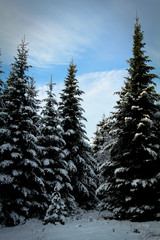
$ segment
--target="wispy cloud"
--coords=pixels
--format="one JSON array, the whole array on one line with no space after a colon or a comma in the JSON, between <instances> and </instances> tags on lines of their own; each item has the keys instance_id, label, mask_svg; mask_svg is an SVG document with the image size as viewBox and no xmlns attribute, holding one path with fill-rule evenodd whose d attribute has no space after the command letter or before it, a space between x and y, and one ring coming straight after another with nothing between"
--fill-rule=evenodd
<instances>
[{"instance_id":1,"label":"wispy cloud","mask_svg":"<svg viewBox=\"0 0 160 240\"><path fill-rule=\"evenodd\" d=\"M159 8L160 4L158 0L154 0L155 4L150 1L145 1L147 2L144 9L144 1L135 0L135 1L130 0L126 1L122 0L102 0L98 1L94 0L83 0L79 1L71 0L45 0L29 0L25 1L19 0L1 0L0 11L0 46L2 49L2 54L5 61L16 55L16 47L25 33L26 39L29 43L30 52L29 53L31 64L37 67L48 67L54 64L65 64L69 62L72 56L76 59L81 58L86 61L87 55L92 54L96 57L103 61L114 62L119 65L121 59L127 59L130 53L133 30L134 18L137 9L140 16L140 20L142 20L142 25L146 35L150 42L149 45L154 45L151 50L151 54L155 55L159 45L156 45L155 39L159 39L160 36L157 25L159 21Z\"/></svg>"},{"instance_id":2,"label":"wispy cloud","mask_svg":"<svg viewBox=\"0 0 160 240\"><path fill-rule=\"evenodd\" d=\"M85 115L87 119L86 127L89 138L91 138L96 129L96 124L101 120L103 113L107 116L109 116L111 111L113 111L113 107L116 105L116 101L118 98L118 96L114 94L116 92L120 90L123 85L124 81L124 77L127 73L126 70L112 70L114 71L109 71L90 73L79 76L78 77L80 84L81 89L84 90L85 93L83 97L83 101L82 105L85 110Z\"/></svg>"},{"instance_id":3,"label":"wispy cloud","mask_svg":"<svg viewBox=\"0 0 160 240\"><path fill-rule=\"evenodd\" d=\"M31 3L23 5L21 1L17 0L13 1L9 0L6 1L2 0L0 12L0 23L1 45L5 46L6 50L9 48L8 54L12 54L14 56L16 52L16 47L23 35L26 35L26 40L29 41L30 55L30 61L35 66L46 67L50 64L66 64L71 57L76 57L93 45L93 43L97 37L100 26L99 23L98 18L93 20L89 19L84 6L83 19L78 8L74 13L65 2L59 4L55 1L47 3L42 1L32 1L37 3L37 5L33 5L33 9Z\"/></svg>"},{"instance_id":4,"label":"wispy cloud","mask_svg":"<svg viewBox=\"0 0 160 240\"><path fill-rule=\"evenodd\" d=\"M63 26L58 24L59 23L53 23L48 20L43 24L37 24L39 25L36 31L33 33L32 38L31 46L32 60L34 65L44 67L49 65L50 64L66 64L71 57L71 56L75 56L81 52L85 51L85 46L89 43L89 39L86 37L73 31L69 27L68 29Z\"/></svg>"}]
</instances>

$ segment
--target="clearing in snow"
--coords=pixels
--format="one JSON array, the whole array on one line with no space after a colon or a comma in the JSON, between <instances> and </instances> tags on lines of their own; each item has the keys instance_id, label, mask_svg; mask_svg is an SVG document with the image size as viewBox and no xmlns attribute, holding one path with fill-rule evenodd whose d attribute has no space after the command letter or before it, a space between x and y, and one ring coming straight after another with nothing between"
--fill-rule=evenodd
<instances>
[{"instance_id":1,"label":"clearing in snow","mask_svg":"<svg viewBox=\"0 0 160 240\"><path fill-rule=\"evenodd\" d=\"M0 240L160 240L160 221L143 222L139 223L140 222L120 221L106 219L112 216L107 211L103 212L93 211L81 211L77 216L72 218L68 218L65 225L57 224L58 225L50 224L44 225L42 221L34 220L27 221L24 225L20 225L15 227L5 228L7 227L0 226Z\"/></svg>"}]
</instances>

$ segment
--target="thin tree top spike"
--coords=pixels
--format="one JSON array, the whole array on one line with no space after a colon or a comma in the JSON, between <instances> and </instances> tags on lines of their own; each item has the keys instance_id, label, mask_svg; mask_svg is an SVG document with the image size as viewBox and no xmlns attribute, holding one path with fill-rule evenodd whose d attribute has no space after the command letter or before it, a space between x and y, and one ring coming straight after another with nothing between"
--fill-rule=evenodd
<instances>
[{"instance_id":1,"label":"thin tree top spike","mask_svg":"<svg viewBox=\"0 0 160 240\"><path fill-rule=\"evenodd\" d=\"M136 24L138 24L139 19L138 15L138 11L136 9Z\"/></svg>"},{"instance_id":2,"label":"thin tree top spike","mask_svg":"<svg viewBox=\"0 0 160 240\"><path fill-rule=\"evenodd\" d=\"M48 85L51 92L52 92L54 84L55 86L56 84L57 83L53 83L52 78L52 73L51 75L51 80L49 84L46 85Z\"/></svg>"},{"instance_id":3,"label":"thin tree top spike","mask_svg":"<svg viewBox=\"0 0 160 240\"><path fill-rule=\"evenodd\" d=\"M72 67L74 64L73 56L72 58L70 64Z\"/></svg>"}]
</instances>

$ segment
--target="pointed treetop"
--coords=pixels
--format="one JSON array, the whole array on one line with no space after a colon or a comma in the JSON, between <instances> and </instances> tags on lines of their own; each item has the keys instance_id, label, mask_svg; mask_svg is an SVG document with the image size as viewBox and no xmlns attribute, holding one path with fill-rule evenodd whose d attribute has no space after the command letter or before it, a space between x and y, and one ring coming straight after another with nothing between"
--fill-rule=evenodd
<instances>
[{"instance_id":1,"label":"pointed treetop","mask_svg":"<svg viewBox=\"0 0 160 240\"><path fill-rule=\"evenodd\" d=\"M24 33L24 36L22 40L25 44L26 41L26 38Z\"/></svg>"},{"instance_id":2,"label":"pointed treetop","mask_svg":"<svg viewBox=\"0 0 160 240\"><path fill-rule=\"evenodd\" d=\"M74 64L73 57L72 57L70 65L73 66L74 66Z\"/></svg>"},{"instance_id":3,"label":"pointed treetop","mask_svg":"<svg viewBox=\"0 0 160 240\"><path fill-rule=\"evenodd\" d=\"M141 24L139 22L138 11L136 11L136 15L134 27L135 31L141 32L142 35L143 33L143 31L141 31ZM136 31L136 29L137 29L137 30Z\"/></svg>"},{"instance_id":4,"label":"pointed treetop","mask_svg":"<svg viewBox=\"0 0 160 240\"><path fill-rule=\"evenodd\" d=\"M0 73L4 73L4 71L0 70ZM1 64L2 62L0 60L0 67L1 69ZM1 48L0 50L0 57L1 55Z\"/></svg>"},{"instance_id":5,"label":"pointed treetop","mask_svg":"<svg viewBox=\"0 0 160 240\"><path fill-rule=\"evenodd\" d=\"M50 89L52 93L52 73L51 75L51 78Z\"/></svg>"},{"instance_id":6,"label":"pointed treetop","mask_svg":"<svg viewBox=\"0 0 160 240\"><path fill-rule=\"evenodd\" d=\"M69 68L67 69L72 69L73 71L73 68L75 72L77 72L76 67L78 65L74 64L73 56L69 65Z\"/></svg>"},{"instance_id":7,"label":"pointed treetop","mask_svg":"<svg viewBox=\"0 0 160 240\"><path fill-rule=\"evenodd\" d=\"M50 84L46 84L49 85L50 92L54 91L53 90L53 86L57 84L55 83L53 83L52 78L52 73L51 76L51 80Z\"/></svg>"},{"instance_id":8,"label":"pointed treetop","mask_svg":"<svg viewBox=\"0 0 160 240\"><path fill-rule=\"evenodd\" d=\"M139 19L138 15L138 11L136 9L136 22L137 24Z\"/></svg>"},{"instance_id":9,"label":"pointed treetop","mask_svg":"<svg viewBox=\"0 0 160 240\"><path fill-rule=\"evenodd\" d=\"M136 16L135 21L136 19L135 26L135 30L138 26L140 32L141 27L141 24L139 22L138 12L136 10ZM143 31L142 32L143 34Z\"/></svg>"}]
</instances>

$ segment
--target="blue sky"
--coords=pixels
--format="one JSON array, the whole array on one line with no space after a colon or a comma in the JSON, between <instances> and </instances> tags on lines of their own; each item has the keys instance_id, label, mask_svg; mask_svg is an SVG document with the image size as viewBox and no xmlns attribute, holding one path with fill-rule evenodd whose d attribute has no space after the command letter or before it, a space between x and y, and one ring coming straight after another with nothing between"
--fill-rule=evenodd
<instances>
[{"instance_id":1,"label":"blue sky","mask_svg":"<svg viewBox=\"0 0 160 240\"><path fill-rule=\"evenodd\" d=\"M45 98L46 84L50 81L51 73L56 84L55 91L58 99L62 88L64 79L67 73L67 68L72 58L77 66L77 77L81 89L85 92L82 105L85 110L85 117L87 118L86 129L89 137L93 136L93 133L96 129L96 125L101 119L104 112L107 117L115 105L117 97L113 93L120 89L127 73L125 69L128 67L126 60L132 57L132 38L134 27L136 12L137 11L139 16L140 22L144 31L144 40L146 44L145 50L152 61L151 65L156 68L156 73L160 75L160 29L159 25L160 19L160 0L59 0L0 0L0 41L2 68L7 73L3 75L4 80L8 73L9 65L14 61L13 57L16 56L17 46L24 35L29 43L29 61L34 67L30 74L35 78L37 88L41 99ZM160 85L157 80L157 91L160 92Z\"/></svg>"}]
</instances>

